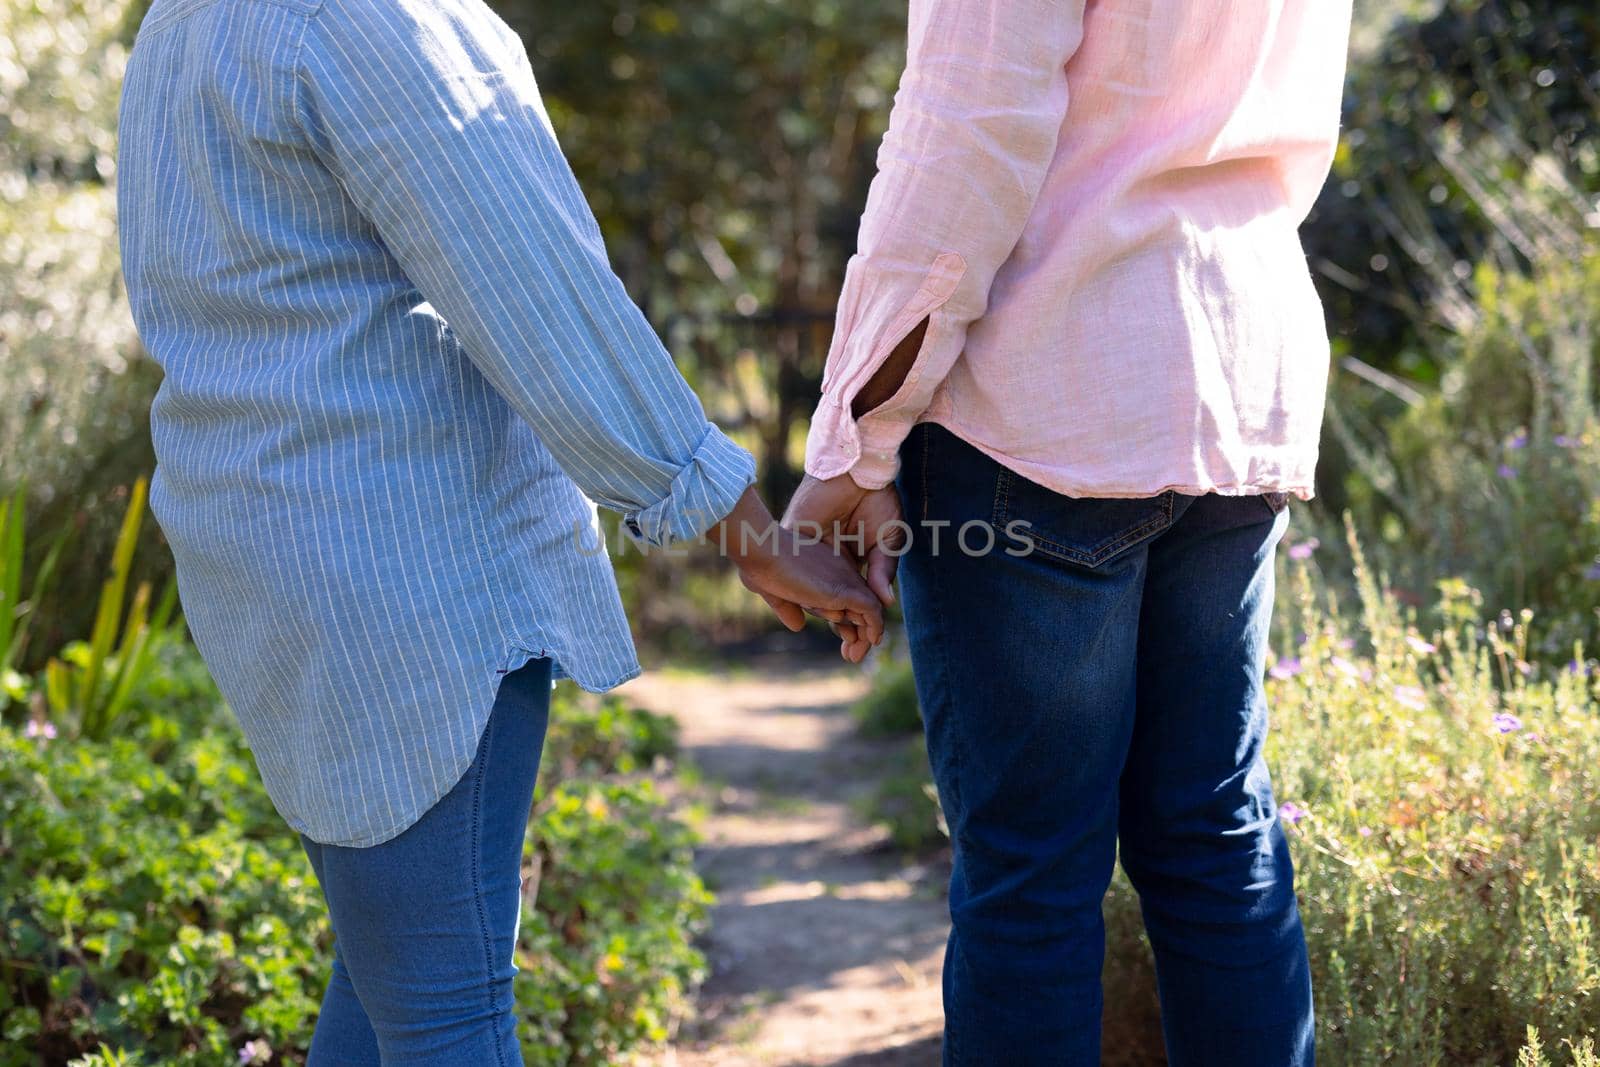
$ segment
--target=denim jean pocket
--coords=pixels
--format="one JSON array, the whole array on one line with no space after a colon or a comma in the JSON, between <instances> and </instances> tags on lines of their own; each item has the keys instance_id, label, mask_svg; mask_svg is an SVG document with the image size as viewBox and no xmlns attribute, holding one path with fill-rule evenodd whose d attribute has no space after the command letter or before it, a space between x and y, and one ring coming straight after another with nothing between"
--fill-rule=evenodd
<instances>
[{"instance_id":1,"label":"denim jean pocket","mask_svg":"<svg viewBox=\"0 0 1600 1067\"><path fill-rule=\"evenodd\" d=\"M1036 553L1087 568L1099 568L1168 528L1173 522L1176 491L1170 490L1146 498L1072 497L1051 491L1009 470L1001 471L996 492L993 524L1017 554Z\"/></svg>"}]
</instances>

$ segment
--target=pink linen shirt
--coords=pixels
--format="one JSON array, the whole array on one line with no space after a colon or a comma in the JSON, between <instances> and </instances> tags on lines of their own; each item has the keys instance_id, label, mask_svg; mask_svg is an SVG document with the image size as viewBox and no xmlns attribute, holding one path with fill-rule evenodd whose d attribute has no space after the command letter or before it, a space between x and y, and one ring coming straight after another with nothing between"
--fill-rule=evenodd
<instances>
[{"instance_id":1,"label":"pink linen shirt","mask_svg":"<svg viewBox=\"0 0 1600 1067\"><path fill-rule=\"evenodd\" d=\"M1332 165L1352 8L1345 0L911 0L908 56L838 308L820 401L807 439L806 471L823 479L848 472L864 488L886 486L898 472L897 448L916 422L936 421L1024 477L1067 496L1135 497L1170 491L1232 495L1273 490L1311 499L1329 364L1328 331L1297 232ZM890 400L856 420L851 401L893 350L925 318L928 331L905 382Z\"/></svg>"}]
</instances>

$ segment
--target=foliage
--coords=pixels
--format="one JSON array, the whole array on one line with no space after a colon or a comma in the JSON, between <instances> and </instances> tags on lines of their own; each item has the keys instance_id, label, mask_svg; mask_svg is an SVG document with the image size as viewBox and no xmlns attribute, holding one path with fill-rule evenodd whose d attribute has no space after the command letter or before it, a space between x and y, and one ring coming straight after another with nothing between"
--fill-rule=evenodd
<instances>
[{"instance_id":1,"label":"foliage","mask_svg":"<svg viewBox=\"0 0 1600 1067\"><path fill-rule=\"evenodd\" d=\"M28 642L32 618L39 602L54 575L66 537L58 536L50 546L38 568L27 583L28 595L23 598L27 539L26 532L26 490L19 486L7 500L0 501L0 711L4 711L13 698L12 691L24 683L15 669Z\"/></svg>"},{"instance_id":2,"label":"foliage","mask_svg":"<svg viewBox=\"0 0 1600 1067\"><path fill-rule=\"evenodd\" d=\"M705 959L691 941L704 928L710 896L693 867L694 832L668 814L668 802L650 781L580 780L558 784L539 802L529 847L539 904L524 922L519 962L525 972L516 994L524 1020L523 1051L529 1065L610 1065L630 1062L635 1048L668 1039L677 1020L689 1010L689 996L705 975Z\"/></svg>"},{"instance_id":3,"label":"foliage","mask_svg":"<svg viewBox=\"0 0 1600 1067\"><path fill-rule=\"evenodd\" d=\"M1353 447L1361 476L1348 487L1351 511L1400 586L1422 594L1433 574L1459 575L1481 591L1491 611L1537 604L1543 620L1536 656L1564 663L1575 639L1600 647L1600 340L1595 309L1600 307L1600 253L1600 246L1578 261L1547 261L1534 275L1506 274L1485 265L1475 274L1473 324L1450 342L1452 357L1442 381Z\"/></svg>"},{"instance_id":4,"label":"foliage","mask_svg":"<svg viewBox=\"0 0 1600 1067\"><path fill-rule=\"evenodd\" d=\"M31 648L51 649L90 626L101 569L115 539L128 484L154 464L148 429L148 409L160 373L140 352L121 281L116 239L114 190L115 112L129 41L143 3L126 0L0 0L0 227L0 376L0 493L9 494L25 483L30 529L48 535L35 538L24 562L29 573L38 573L52 547L69 536L76 550L59 557L58 596L34 604ZM156 548L160 533L149 528L139 569L158 584L171 562ZM18 667L31 671L41 662L25 647L18 652Z\"/></svg>"},{"instance_id":5,"label":"foliage","mask_svg":"<svg viewBox=\"0 0 1600 1067\"><path fill-rule=\"evenodd\" d=\"M274 1048L302 1046L320 996L325 911L296 838L270 808L241 738L234 730L205 723L210 693L194 693L193 652L175 643L163 649L162 661L190 659L143 696L159 698L128 734L105 741L73 742L38 729L0 728L0 898L4 904L3 979L0 983L0 1064L59 1064L104 1044L129 1051L129 1063L236 1065L245 1040L264 1040Z\"/></svg>"},{"instance_id":6,"label":"foliage","mask_svg":"<svg viewBox=\"0 0 1600 1067\"><path fill-rule=\"evenodd\" d=\"M134 675L114 738L73 740L46 718L0 725L0 1064L238 1065L241 1061L302 1063L325 981L330 939L320 894L296 836L274 811L243 741L195 649L169 629L151 636L147 669ZM705 964L687 940L703 921L707 896L690 863L694 836L651 782L622 776L671 757L675 734L669 722L611 700L578 699L565 686L553 701L549 769L585 775L567 782L544 776L526 850L533 867L519 940L519 1006L541 1064L621 1063L634 1044L656 1040L670 1027Z\"/></svg>"},{"instance_id":7,"label":"foliage","mask_svg":"<svg viewBox=\"0 0 1600 1067\"><path fill-rule=\"evenodd\" d=\"M1318 592L1309 567L1294 566L1286 610L1301 639L1274 662L1269 696L1274 720L1268 755L1295 849L1297 887L1312 957L1319 1018L1319 1056L1331 1063L1498 1064L1516 1059L1530 1024L1550 1040L1581 1042L1600 1017L1600 962L1594 930L1600 918L1600 810L1595 773L1600 761L1600 671L1577 650L1567 667L1540 667L1529 660L1531 611L1478 628L1479 601L1466 583L1445 581L1435 634L1419 633L1412 613L1386 592L1387 576L1370 572L1351 527L1347 531L1361 599L1348 607ZM1112 932L1113 951L1130 951L1137 933L1125 922Z\"/></svg>"},{"instance_id":8,"label":"foliage","mask_svg":"<svg viewBox=\"0 0 1600 1067\"><path fill-rule=\"evenodd\" d=\"M903 738L907 740L888 759L875 785L855 803L858 816L887 830L892 845L909 853L927 852L945 845L948 836L935 789L930 780L915 681L909 660L890 652L872 658L875 674L870 688L851 709L860 734L870 738Z\"/></svg>"},{"instance_id":9,"label":"foliage","mask_svg":"<svg viewBox=\"0 0 1600 1067\"><path fill-rule=\"evenodd\" d=\"M113 554L110 575L103 584L90 641L69 643L59 658L50 658L45 671L45 694L54 721L73 723L78 736L104 741L129 703L132 691L149 668L152 640L166 630L177 603L177 586L171 578L153 610L150 605L151 591L149 582L140 583L133 595L124 621L123 610L131 567L145 513L147 482L142 478L136 481Z\"/></svg>"},{"instance_id":10,"label":"foliage","mask_svg":"<svg viewBox=\"0 0 1600 1067\"><path fill-rule=\"evenodd\" d=\"M619 697L589 695L569 685L560 685L553 691L550 723L541 761L541 778L562 782L606 774L632 774L650 770L660 762L668 761L677 754L680 730L677 720L627 703Z\"/></svg>"},{"instance_id":11,"label":"foliage","mask_svg":"<svg viewBox=\"0 0 1600 1067\"><path fill-rule=\"evenodd\" d=\"M12 192L16 175L49 179L110 179L114 169L115 133L114 117L131 28L127 0L12 0L0 6L0 126L6 134L0 142L0 173L7 173Z\"/></svg>"},{"instance_id":12,"label":"foliage","mask_svg":"<svg viewBox=\"0 0 1600 1067\"><path fill-rule=\"evenodd\" d=\"M1270 667L1269 698L1273 719L1268 755L1297 867L1297 888L1313 963L1319 1026L1319 1058L1331 1063L1490 1064L1543 1062L1527 1032L1532 1026L1546 1043L1573 1045L1573 1063L1593 1062L1583 1045L1600 1014L1600 665L1575 644L1559 665L1537 661L1531 611L1485 615L1481 594L1458 578L1441 581L1434 632L1423 635L1415 611L1394 598L1387 572L1370 568L1348 517L1346 533L1357 597L1349 603L1322 582L1313 563L1284 554L1279 611L1292 638ZM1136 897L1120 876L1108 896L1107 1031L1160 1041L1147 1023L1158 1015ZM932 841L932 818L925 816L923 838Z\"/></svg>"},{"instance_id":13,"label":"foliage","mask_svg":"<svg viewBox=\"0 0 1600 1067\"><path fill-rule=\"evenodd\" d=\"M1552 1061L1545 1056L1542 1042L1536 1027L1529 1026L1527 1033L1527 1042L1519 1052L1517 1063L1519 1067L1550 1067ZM1572 1057L1567 1062L1573 1067L1600 1067L1600 1054L1597 1054L1593 1040L1585 1038L1578 1042L1567 1042Z\"/></svg>"},{"instance_id":14,"label":"foliage","mask_svg":"<svg viewBox=\"0 0 1600 1067\"><path fill-rule=\"evenodd\" d=\"M918 736L908 740L887 761L877 782L857 803L856 810L862 818L886 830L893 847L909 853L926 853L945 845L948 840L948 828L944 820L935 788L929 777L926 749L919 729Z\"/></svg>"},{"instance_id":15,"label":"foliage","mask_svg":"<svg viewBox=\"0 0 1600 1067\"><path fill-rule=\"evenodd\" d=\"M857 222L905 52L905 6L902 0L813 0L799 5L758 0L713 0L689 8L656 0L612 0L553 11L525 0L497 0L496 7L524 36L565 151L591 200L619 272L703 395L714 418L749 441L763 461L764 490L782 500L793 487L804 418L814 404L844 265L855 245Z\"/></svg>"},{"instance_id":16,"label":"foliage","mask_svg":"<svg viewBox=\"0 0 1600 1067\"><path fill-rule=\"evenodd\" d=\"M1357 48L1347 79L1342 140L1333 175L1304 231L1308 248L1324 276L1322 291L1333 327L1355 357L1409 377L1431 380L1439 373L1421 336L1440 319L1434 298L1470 275L1472 264L1491 260L1503 268L1524 267L1542 252L1560 248L1593 210L1591 199L1600 189L1600 83L1594 78L1591 58L1600 47L1600 17L1592 4L1577 0L1437 0L1398 12L1358 7ZM1533 215L1547 215L1556 228Z\"/></svg>"},{"instance_id":17,"label":"foliage","mask_svg":"<svg viewBox=\"0 0 1600 1067\"><path fill-rule=\"evenodd\" d=\"M520 935L518 1002L524 1019L524 1057L531 1065L609 1065L629 1062L634 1049L663 1041L690 1007L689 996L705 975L705 959L691 941L704 927L711 898L693 866L694 832L673 814L671 802L640 772L665 771L678 746L678 722L609 696L595 697L564 684L555 690L526 857L531 873L524 888L538 903L525 917Z\"/></svg>"},{"instance_id":18,"label":"foliage","mask_svg":"<svg viewBox=\"0 0 1600 1067\"><path fill-rule=\"evenodd\" d=\"M872 686L852 708L858 730L866 737L885 737L915 734L921 736L922 724L915 686L915 680L908 659L874 656L873 663L878 664Z\"/></svg>"}]
</instances>

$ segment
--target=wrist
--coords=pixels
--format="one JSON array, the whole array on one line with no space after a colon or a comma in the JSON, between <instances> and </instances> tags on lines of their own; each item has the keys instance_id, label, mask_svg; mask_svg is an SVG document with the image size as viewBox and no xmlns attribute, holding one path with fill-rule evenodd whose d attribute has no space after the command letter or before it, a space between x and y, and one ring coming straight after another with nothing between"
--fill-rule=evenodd
<instances>
[{"instance_id":1,"label":"wrist","mask_svg":"<svg viewBox=\"0 0 1600 1067\"><path fill-rule=\"evenodd\" d=\"M809 530L810 536L825 538L828 533L826 526L831 522L843 519L850 515L865 497L868 491L858 484L848 472L824 478L808 472L793 496L785 513L783 526L797 531L802 527L816 527Z\"/></svg>"},{"instance_id":2,"label":"wrist","mask_svg":"<svg viewBox=\"0 0 1600 1067\"><path fill-rule=\"evenodd\" d=\"M776 522L753 485L745 490L731 511L708 531L707 536L717 544L721 553L742 570L760 566L762 560L769 560L776 547L774 529Z\"/></svg>"}]
</instances>

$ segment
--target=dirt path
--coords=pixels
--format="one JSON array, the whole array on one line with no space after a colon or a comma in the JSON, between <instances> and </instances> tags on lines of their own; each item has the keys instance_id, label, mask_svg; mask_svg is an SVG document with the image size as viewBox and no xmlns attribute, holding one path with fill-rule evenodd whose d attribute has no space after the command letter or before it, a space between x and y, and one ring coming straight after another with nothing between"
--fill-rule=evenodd
<instances>
[{"instance_id":1,"label":"dirt path","mask_svg":"<svg viewBox=\"0 0 1600 1067\"><path fill-rule=\"evenodd\" d=\"M722 1067L745 1064L820 1067L920 1067L939 1063L940 975L946 920L941 884L946 872L907 865L852 812L851 802L871 786L894 746L858 739L846 709L866 687L860 672L847 668L797 666L782 659L758 661L735 676L648 673L619 692L647 708L676 716L682 725L685 755L703 771L714 798L698 865L718 899L706 948L713 972L700 995L700 1016L659 1059L659 1067Z\"/></svg>"}]
</instances>

